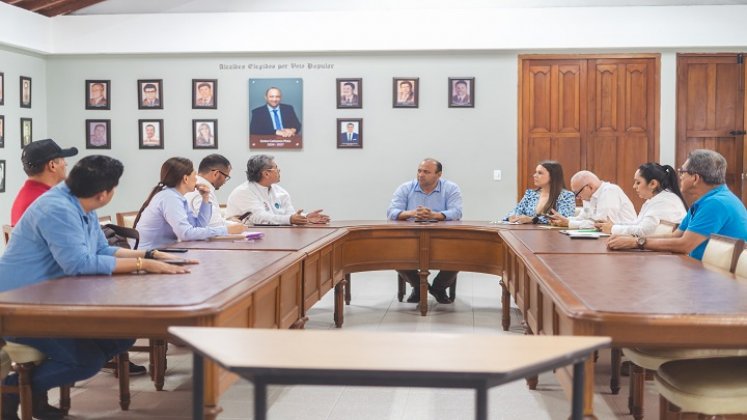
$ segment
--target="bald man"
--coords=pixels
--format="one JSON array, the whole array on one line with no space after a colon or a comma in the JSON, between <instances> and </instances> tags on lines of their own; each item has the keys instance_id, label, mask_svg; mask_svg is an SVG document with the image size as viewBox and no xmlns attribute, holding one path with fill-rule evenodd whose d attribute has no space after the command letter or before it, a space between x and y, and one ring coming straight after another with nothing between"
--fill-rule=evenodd
<instances>
[{"instance_id":1,"label":"bald man","mask_svg":"<svg viewBox=\"0 0 747 420\"><path fill-rule=\"evenodd\" d=\"M594 228L595 221L610 221L616 224L627 224L634 223L637 217L635 209L632 203L619 186L611 183L602 181L593 173L582 169L571 177L571 189L575 194L576 198L583 200L583 209L578 216L566 218L558 213L553 209L550 217L552 225L569 227L571 229L587 229Z\"/></svg>"}]
</instances>

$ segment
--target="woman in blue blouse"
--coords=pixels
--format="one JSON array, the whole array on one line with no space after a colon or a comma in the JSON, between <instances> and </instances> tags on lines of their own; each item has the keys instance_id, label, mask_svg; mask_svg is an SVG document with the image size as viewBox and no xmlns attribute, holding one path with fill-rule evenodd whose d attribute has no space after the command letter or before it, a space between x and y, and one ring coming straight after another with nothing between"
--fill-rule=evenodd
<instances>
[{"instance_id":1,"label":"woman in blue blouse","mask_svg":"<svg viewBox=\"0 0 747 420\"><path fill-rule=\"evenodd\" d=\"M573 216L575 211L575 197L573 193L565 188L562 166L557 161L542 161L537 166L533 178L534 183L537 188L526 190L525 195L517 205L503 220L523 224L532 223L549 224L549 219L545 216L552 209L566 217Z\"/></svg>"},{"instance_id":2,"label":"woman in blue blouse","mask_svg":"<svg viewBox=\"0 0 747 420\"><path fill-rule=\"evenodd\" d=\"M161 167L161 180L152 191L142 206L133 224L140 234L140 247L148 249L160 247L178 241L200 240L229 233L240 233L247 228L240 224L216 227L208 227L212 212L212 206L209 201L209 190L205 185L196 185L196 172L192 163L188 158L174 157L167 160ZM196 216L188 205L185 194L195 190L199 191L203 199L199 212Z\"/></svg>"}]
</instances>

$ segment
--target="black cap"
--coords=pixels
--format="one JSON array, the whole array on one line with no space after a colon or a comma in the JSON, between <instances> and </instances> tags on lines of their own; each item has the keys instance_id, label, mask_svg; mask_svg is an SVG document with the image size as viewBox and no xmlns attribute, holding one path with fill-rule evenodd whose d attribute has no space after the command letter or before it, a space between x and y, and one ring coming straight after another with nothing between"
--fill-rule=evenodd
<instances>
[{"instance_id":1,"label":"black cap","mask_svg":"<svg viewBox=\"0 0 747 420\"><path fill-rule=\"evenodd\" d=\"M34 141L28 145L23 149L21 159L24 167L33 167L40 164L44 164L51 160L62 157L68 157L77 155L78 149L74 147L63 149L52 139L43 139L45 140Z\"/></svg>"}]
</instances>

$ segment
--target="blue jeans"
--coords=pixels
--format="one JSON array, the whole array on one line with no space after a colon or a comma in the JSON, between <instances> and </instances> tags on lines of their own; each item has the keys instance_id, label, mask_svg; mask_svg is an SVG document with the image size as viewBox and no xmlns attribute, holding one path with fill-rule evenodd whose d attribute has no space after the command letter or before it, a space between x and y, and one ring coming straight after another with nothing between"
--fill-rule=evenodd
<instances>
[{"instance_id":1,"label":"blue jeans","mask_svg":"<svg viewBox=\"0 0 747 420\"><path fill-rule=\"evenodd\" d=\"M86 339L64 338L39 338L5 337L7 341L30 346L44 353L47 359L37 367L33 369L31 376L33 394L44 394L48 390L63 385L70 384L94 376L104 365L109 360L120 353L127 351L134 343L135 339ZM17 375L10 375L4 381L4 385L17 385L18 381Z\"/></svg>"}]
</instances>

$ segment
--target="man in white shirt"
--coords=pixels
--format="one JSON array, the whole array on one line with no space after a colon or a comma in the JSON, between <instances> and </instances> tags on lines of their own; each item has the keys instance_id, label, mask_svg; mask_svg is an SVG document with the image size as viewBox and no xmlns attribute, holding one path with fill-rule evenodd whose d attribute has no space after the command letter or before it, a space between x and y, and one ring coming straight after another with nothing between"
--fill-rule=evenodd
<instances>
[{"instance_id":1,"label":"man in white shirt","mask_svg":"<svg viewBox=\"0 0 747 420\"><path fill-rule=\"evenodd\" d=\"M236 217L256 225L291 225L318 224L328 223L330 219L328 215L323 214L321 209L304 214L302 208L296 211L293 206L289 194L277 184L280 180L280 170L271 155L256 155L249 158L247 165L247 181L234 189L229 196L227 203L226 218Z\"/></svg>"},{"instance_id":2,"label":"man in white shirt","mask_svg":"<svg viewBox=\"0 0 747 420\"><path fill-rule=\"evenodd\" d=\"M226 225L226 220L222 217L220 206L215 192L231 178L230 174L232 169L231 165L227 158L219 154L211 154L202 159L198 168L197 184L207 185L209 192L209 201L212 207L212 214L208 227L218 227ZM202 196L198 190L186 194L185 198L197 216L203 200Z\"/></svg>"},{"instance_id":3,"label":"man in white shirt","mask_svg":"<svg viewBox=\"0 0 747 420\"><path fill-rule=\"evenodd\" d=\"M632 203L619 186L608 182L603 182L592 172L584 170L576 173L571 179L571 188L577 198L583 200L583 209L578 216L567 218L552 210L551 223L557 226L566 226L572 229L590 229L595 227L595 222L602 221L609 221L616 224L634 223L637 217L635 209Z\"/></svg>"}]
</instances>

